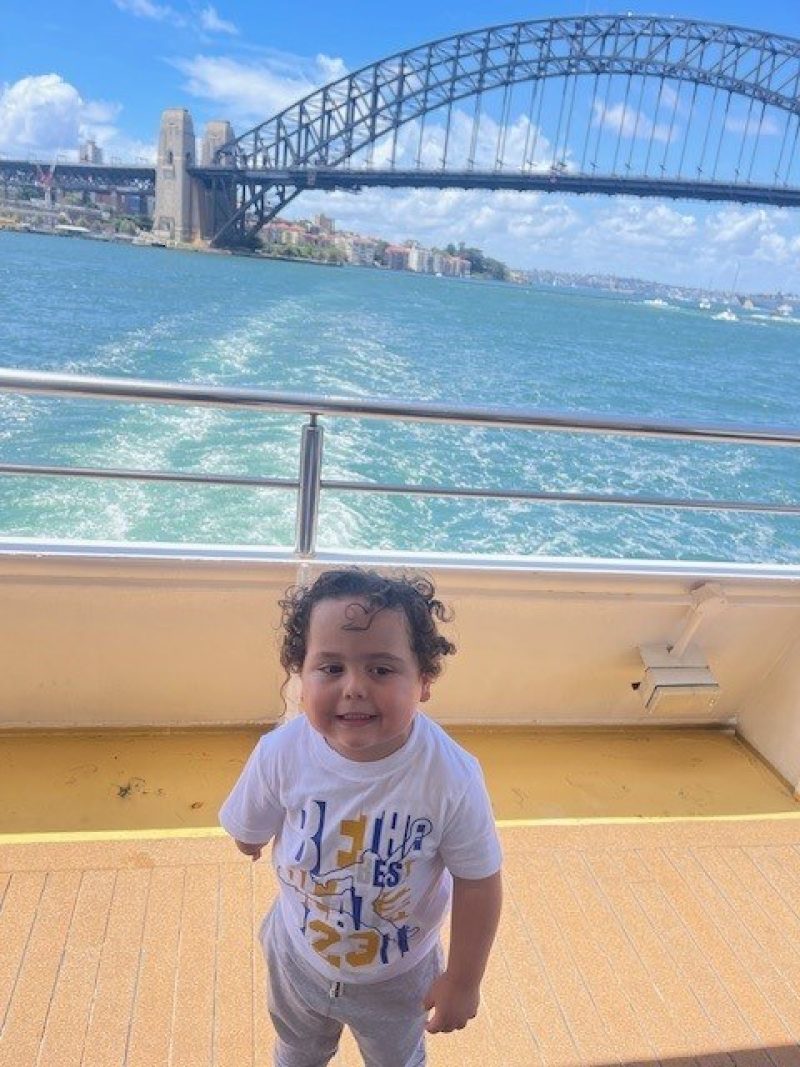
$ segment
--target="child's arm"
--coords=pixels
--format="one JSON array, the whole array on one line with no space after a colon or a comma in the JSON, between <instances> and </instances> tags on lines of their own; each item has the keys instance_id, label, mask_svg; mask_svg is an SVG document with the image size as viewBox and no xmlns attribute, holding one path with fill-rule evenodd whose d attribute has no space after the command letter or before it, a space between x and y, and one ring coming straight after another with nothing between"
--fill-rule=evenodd
<instances>
[{"instance_id":1,"label":"child's arm","mask_svg":"<svg viewBox=\"0 0 800 1067\"><path fill-rule=\"evenodd\" d=\"M265 846L266 842L259 844L251 844L235 839L235 846L244 854L251 857L254 862L261 857L262 850Z\"/></svg>"},{"instance_id":2,"label":"child's arm","mask_svg":"<svg viewBox=\"0 0 800 1067\"><path fill-rule=\"evenodd\" d=\"M433 1014L426 1026L428 1033L447 1032L465 1027L468 1021L476 1015L478 1009L480 985L498 925L502 900L502 875L498 872L486 878L474 880L454 878L450 946L447 968L432 985L424 1001L425 1010L433 1009Z\"/></svg>"}]
</instances>

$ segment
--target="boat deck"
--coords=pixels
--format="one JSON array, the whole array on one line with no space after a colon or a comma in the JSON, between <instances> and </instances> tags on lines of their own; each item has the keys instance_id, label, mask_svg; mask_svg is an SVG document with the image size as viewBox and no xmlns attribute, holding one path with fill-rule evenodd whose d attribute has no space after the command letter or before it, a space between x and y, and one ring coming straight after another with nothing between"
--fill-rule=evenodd
<instances>
[{"instance_id":1,"label":"boat deck","mask_svg":"<svg viewBox=\"0 0 800 1067\"><path fill-rule=\"evenodd\" d=\"M730 732L718 729L682 728L449 728L449 732L481 762L498 821L580 818L716 816L800 811L800 805L789 789L759 757ZM216 813L262 731L258 729L180 729L168 731L35 731L0 733L0 835L102 831L203 829L216 824Z\"/></svg>"},{"instance_id":2,"label":"boat deck","mask_svg":"<svg viewBox=\"0 0 800 1067\"><path fill-rule=\"evenodd\" d=\"M800 1067L800 998L797 994L800 945L800 808L783 785L730 736L685 734L681 763L687 771L707 743L711 765L721 758L718 777L708 776L702 817L661 816L667 794L649 795L650 813L642 817L514 819L515 807L531 784L505 759L507 792L496 798L506 859L507 898L499 938L488 969L481 1012L464 1032L430 1038L430 1067L589 1067L660 1064L664 1067ZM263 1001L264 969L253 935L276 890L268 862L250 863L218 832L198 827L0 836L0 1066L7 1067L263 1067L270 1062L271 1032ZM621 792L641 806L645 795L628 772L606 778L601 752L618 767L625 764L625 735L569 741L569 751L591 753L564 772L572 781L574 809L599 807ZM361 1063L351 1039L345 1036L335 1067L355 1067ZM679 737L650 738L654 766ZM684 803L686 773L667 790ZM484 753L490 785L494 776L492 756ZM60 818L51 791L51 821Z\"/></svg>"},{"instance_id":3,"label":"boat deck","mask_svg":"<svg viewBox=\"0 0 800 1067\"><path fill-rule=\"evenodd\" d=\"M497 949L491 958L480 1015L464 1032L430 1039L431 1067L510 1067L659 1064L668 1067L799 1067L800 999L797 995L800 925L797 887L800 876L800 820L790 815L756 819L567 824L504 828L507 898ZM252 1067L268 1064L272 1038L262 1001L264 974L253 934L276 889L267 863L250 864L223 838L202 836L0 846L0 1024L0 1063L5 1067ZM350 1038L344 1039L336 1067L353 1067L360 1062Z\"/></svg>"}]
</instances>

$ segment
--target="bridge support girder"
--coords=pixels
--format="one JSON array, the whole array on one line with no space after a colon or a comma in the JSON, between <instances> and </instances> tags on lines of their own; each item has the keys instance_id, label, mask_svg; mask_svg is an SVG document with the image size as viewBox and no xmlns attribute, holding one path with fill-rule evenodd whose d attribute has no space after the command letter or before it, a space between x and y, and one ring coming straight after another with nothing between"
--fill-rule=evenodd
<instances>
[{"instance_id":1,"label":"bridge support girder","mask_svg":"<svg viewBox=\"0 0 800 1067\"><path fill-rule=\"evenodd\" d=\"M253 181L242 185L235 172L224 177L212 177L211 182L212 189L216 184L217 194L214 198L214 234L211 241L212 247L239 247L251 245L259 230L300 193L299 188L282 183Z\"/></svg>"}]
</instances>

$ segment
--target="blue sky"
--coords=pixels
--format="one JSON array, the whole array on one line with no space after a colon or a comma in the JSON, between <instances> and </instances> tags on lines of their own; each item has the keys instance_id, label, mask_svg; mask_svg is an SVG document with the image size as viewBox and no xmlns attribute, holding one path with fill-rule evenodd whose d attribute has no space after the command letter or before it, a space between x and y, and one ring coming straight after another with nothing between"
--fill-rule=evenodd
<instances>
[{"instance_id":1,"label":"blue sky","mask_svg":"<svg viewBox=\"0 0 800 1067\"><path fill-rule=\"evenodd\" d=\"M94 135L110 158L152 160L161 110L168 107L188 107L199 133L208 118L230 118L239 133L303 94L351 69L424 41L483 26L528 18L624 12L682 16L737 24L800 38L800 5L794 0L725 0L650 0L644 4L633 0L550 0L537 3L409 0L393 5L353 0L344 3L217 0L85 0L81 2L0 0L0 155L52 158L74 152L81 136ZM727 289L738 269L740 288L800 290L800 212L631 198L402 191L390 193L366 192L357 198L343 194L298 198L295 215L324 210L348 227L392 239L415 237L427 244L464 240L519 266L616 272Z\"/></svg>"}]
</instances>

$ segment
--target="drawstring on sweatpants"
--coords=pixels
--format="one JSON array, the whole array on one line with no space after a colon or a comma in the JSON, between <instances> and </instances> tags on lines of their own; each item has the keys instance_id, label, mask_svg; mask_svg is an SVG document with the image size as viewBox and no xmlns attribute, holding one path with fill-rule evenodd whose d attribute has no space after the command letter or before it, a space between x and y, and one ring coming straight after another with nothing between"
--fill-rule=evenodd
<instances>
[{"instance_id":1,"label":"drawstring on sweatpants","mask_svg":"<svg viewBox=\"0 0 800 1067\"><path fill-rule=\"evenodd\" d=\"M329 989L329 998L334 999L339 998L344 993L344 983L337 981L332 983Z\"/></svg>"}]
</instances>

